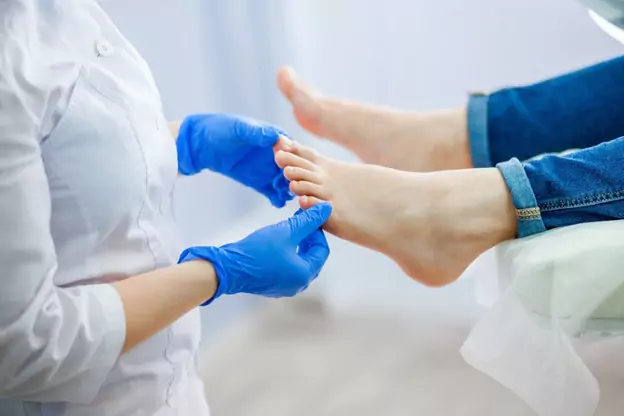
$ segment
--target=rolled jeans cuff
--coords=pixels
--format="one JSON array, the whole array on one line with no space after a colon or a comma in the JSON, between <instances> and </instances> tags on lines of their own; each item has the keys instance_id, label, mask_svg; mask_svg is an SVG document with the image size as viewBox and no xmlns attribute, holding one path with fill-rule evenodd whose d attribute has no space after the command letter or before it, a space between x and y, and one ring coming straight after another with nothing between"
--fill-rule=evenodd
<instances>
[{"instance_id":1,"label":"rolled jeans cuff","mask_svg":"<svg viewBox=\"0 0 624 416\"><path fill-rule=\"evenodd\" d=\"M473 165L477 168L489 167L493 166L490 153L488 133L488 114L487 109L489 96L481 93L470 94L467 109L467 119L470 149Z\"/></svg>"},{"instance_id":2,"label":"rolled jeans cuff","mask_svg":"<svg viewBox=\"0 0 624 416\"><path fill-rule=\"evenodd\" d=\"M496 166L502 175L512 196L518 220L518 226L517 237L521 238L540 233L546 231L539 206L527 175L521 162L516 158L512 158L511 160L497 164Z\"/></svg>"}]
</instances>

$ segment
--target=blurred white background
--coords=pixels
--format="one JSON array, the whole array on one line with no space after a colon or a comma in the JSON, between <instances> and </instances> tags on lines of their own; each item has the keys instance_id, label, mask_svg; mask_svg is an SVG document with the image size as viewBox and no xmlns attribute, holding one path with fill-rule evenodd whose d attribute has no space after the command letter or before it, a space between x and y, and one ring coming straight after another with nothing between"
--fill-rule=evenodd
<instances>
[{"instance_id":1,"label":"blurred white background","mask_svg":"<svg viewBox=\"0 0 624 416\"><path fill-rule=\"evenodd\" d=\"M279 124L296 139L313 145L321 151L338 158L354 160L350 154L334 146L306 135L296 124L275 85L275 70L287 63L324 93L408 109L423 110L464 105L468 91L489 90L505 85L535 81L621 54L624 47L602 33L589 18L585 9L574 0L180 0L108 0L102 5L150 64L162 94L167 115L173 120L194 112L230 112L243 114ZM333 254L324 273L310 291L334 311L353 311L407 317L440 316L475 319L481 312L475 304L470 279L463 279L451 287L439 290L428 289L411 282L391 263L377 254L331 239ZM259 226L286 217L289 213L274 210L259 196L237 184L212 174L179 181L176 215L187 243L222 243L238 238ZM222 300L203 311L205 340L215 340L239 319L249 315L263 303L256 299L237 297ZM486 258L480 270L489 270Z\"/></svg>"}]
</instances>

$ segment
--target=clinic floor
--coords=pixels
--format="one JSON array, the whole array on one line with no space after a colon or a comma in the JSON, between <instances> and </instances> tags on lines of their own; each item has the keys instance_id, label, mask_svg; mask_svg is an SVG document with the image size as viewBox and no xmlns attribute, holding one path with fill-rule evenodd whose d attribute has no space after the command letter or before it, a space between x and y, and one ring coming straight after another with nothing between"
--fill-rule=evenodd
<instances>
[{"instance_id":1,"label":"clinic floor","mask_svg":"<svg viewBox=\"0 0 624 416\"><path fill-rule=\"evenodd\" d=\"M396 316L385 317L358 315L336 316L325 313L321 303L308 300L294 300L273 302L250 319L242 323L205 349L202 358L202 371L213 416L380 416L426 415L463 416L534 416L533 412L520 400L501 386L464 363L458 351L471 326L470 322L423 320L406 320ZM597 416L621 415L624 402L622 377L606 368L598 369L609 380L609 387L602 386L602 402Z\"/></svg>"}]
</instances>

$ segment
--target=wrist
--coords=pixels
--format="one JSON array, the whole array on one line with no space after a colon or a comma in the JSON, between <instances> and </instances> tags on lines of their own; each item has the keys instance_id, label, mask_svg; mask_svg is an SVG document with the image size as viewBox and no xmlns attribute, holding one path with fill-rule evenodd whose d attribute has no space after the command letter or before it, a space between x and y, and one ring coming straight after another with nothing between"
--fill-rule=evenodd
<instances>
[{"instance_id":1,"label":"wrist","mask_svg":"<svg viewBox=\"0 0 624 416\"><path fill-rule=\"evenodd\" d=\"M223 264L223 254L221 248L215 247L193 247L184 251L180 256L179 263L193 263L198 265L195 267L202 267L206 273L203 275L208 277L214 284L214 289L206 299L202 306L206 306L221 296L227 294L233 294L229 287L229 281L227 271Z\"/></svg>"},{"instance_id":2,"label":"wrist","mask_svg":"<svg viewBox=\"0 0 624 416\"><path fill-rule=\"evenodd\" d=\"M193 279L197 282L198 292L202 293L202 299L204 300L213 298L217 290L219 280L215 269L210 261L199 259L195 259L183 263L181 266L186 268L186 275Z\"/></svg>"},{"instance_id":3,"label":"wrist","mask_svg":"<svg viewBox=\"0 0 624 416\"><path fill-rule=\"evenodd\" d=\"M168 123L169 131L170 129L171 134L175 141L177 141L179 134L181 125L183 121L182 120L178 120L176 121L172 121Z\"/></svg>"}]
</instances>

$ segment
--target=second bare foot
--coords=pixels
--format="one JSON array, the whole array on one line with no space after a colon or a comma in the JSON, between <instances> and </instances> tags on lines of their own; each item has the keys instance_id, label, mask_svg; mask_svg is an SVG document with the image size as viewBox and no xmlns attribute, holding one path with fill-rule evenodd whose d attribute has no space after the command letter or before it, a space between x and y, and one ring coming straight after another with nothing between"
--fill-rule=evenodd
<instances>
[{"instance_id":1,"label":"second bare foot","mask_svg":"<svg viewBox=\"0 0 624 416\"><path fill-rule=\"evenodd\" d=\"M290 102L295 116L302 127L314 134L332 141L349 149L365 162L407 171L424 172L440 170L472 168L466 128L466 115L464 109L427 113L407 112L376 106L325 97L307 85L290 68L282 68L278 74L278 84L281 91Z\"/></svg>"}]
</instances>

